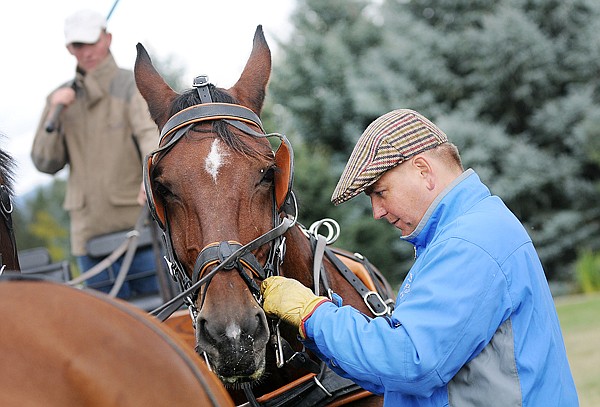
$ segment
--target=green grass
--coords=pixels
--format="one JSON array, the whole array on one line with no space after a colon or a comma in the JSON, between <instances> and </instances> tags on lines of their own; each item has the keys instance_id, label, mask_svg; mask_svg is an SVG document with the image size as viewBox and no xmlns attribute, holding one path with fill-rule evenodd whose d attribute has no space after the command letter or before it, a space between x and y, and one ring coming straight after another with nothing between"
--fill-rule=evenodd
<instances>
[{"instance_id":1,"label":"green grass","mask_svg":"<svg viewBox=\"0 0 600 407\"><path fill-rule=\"evenodd\" d=\"M556 299L556 306L561 324L569 361L577 388L581 407L591 407L600 406L600 294L562 297Z\"/></svg>"}]
</instances>

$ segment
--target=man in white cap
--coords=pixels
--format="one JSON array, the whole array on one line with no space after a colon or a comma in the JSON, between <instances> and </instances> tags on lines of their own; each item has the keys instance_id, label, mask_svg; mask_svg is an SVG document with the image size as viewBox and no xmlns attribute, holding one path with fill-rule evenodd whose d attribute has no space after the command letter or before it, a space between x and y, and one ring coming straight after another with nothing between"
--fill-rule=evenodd
<instances>
[{"instance_id":1,"label":"man in white cap","mask_svg":"<svg viewBox=\"0 0 600 407\"><path fill-rule=\"evenodd\" d=\"M94 237L118 231L131 230L135 224L143 203L142 164L144 156L157 145L158 131L148 112L147 104L137 90L132 72L118 67L110 51L112 35L106 31L107 23L102 14L89 10L80 10L66 19L64 29L66 48L77 60L75 80L72 84L63 84L49 95L34 139L31 156L36 168L45 173L54 174L68 165L69 175L64 207L69 212L71 223L71 249L82 271L88 270L102 259L88 255L87 242ZM143 273L148 276L125 283L118 294L120 298L128 298L132 295L143 295L157 292L156 266L151 247L137 252L130 269L130 274ZM108 292L112 286L107 283L121 267L122 257L112 268L88 280L89 285ZM53 128L47 128L46 122L62 109Z\"/></svg>"},{"instance_id":2,"label":"man in white cap","mask_svg":"<svg viewBox=\"0 0 600 407\"><path fill-rule=\"evenodd\" d=\"M333 204L340 204L363 192L370 196L374 218L386 220L401 231L401 239L414 244L416 259L400 289L391 317L368 318L349 306L339 307L324 297L318 297L297 281L281 277L267 278L262 285L265 312L297 327L307 346L335 371L377 394L384 394L384 406L578 406L578 398L568 362L558 319L542 266L530 238L518 220L498 197L492 195L472 169L464 171L458 151L437 126L415 111L400 108L379 117L361 135L332 196Z\"/></svg>"}]
</instances>

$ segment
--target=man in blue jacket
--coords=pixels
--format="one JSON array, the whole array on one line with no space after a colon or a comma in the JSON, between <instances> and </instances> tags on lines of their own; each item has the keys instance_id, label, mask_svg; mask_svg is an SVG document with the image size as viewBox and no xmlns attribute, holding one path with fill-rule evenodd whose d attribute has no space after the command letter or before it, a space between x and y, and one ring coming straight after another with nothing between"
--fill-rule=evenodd
<instances>
[{"instance_id":1,"label":"man in blue jacket","mask_svg":"<svg viewBox=\"0 0 600 407\"><path fill-rule=\"evenodd\" d=\"M414 244L416 259L400 289L391 318L368 318L349 306L339 307L324 297L318 297L297 281L280 277L271 277L262 283L265 311L297 327L307 346L337 372L376 394L384 394L385 406L578 406L578 400L555 308L542 266L529 236L519 221L498 197L492 195L473 170L463 170L458 150L438 127L417 112L401 109L386 113L370 124L358 141L332 197L333 204L340 204L364 192L370 197L375 219L384 219L401 231L402 239Z\"/></svg>"}]
</instances>

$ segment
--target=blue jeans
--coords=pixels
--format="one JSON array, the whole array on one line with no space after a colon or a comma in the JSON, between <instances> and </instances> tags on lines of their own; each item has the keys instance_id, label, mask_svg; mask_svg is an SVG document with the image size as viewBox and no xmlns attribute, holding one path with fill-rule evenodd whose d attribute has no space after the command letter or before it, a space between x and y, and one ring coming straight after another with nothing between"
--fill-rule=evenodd
<instances>
[{"instance_id":1,"label":"blue jeans","mask_svg":"<svg viewBox=\"0 0 600 407\"><path fill-rule=\"evenodd\" d=\"M153 294L158 292L158 282L156 274L157 266L156 268L155 259L152 247L145 247L137 250L130 267L126 278L117 296L123 299L130 299L132 296L141 295ZM109 293L118 274L125 255L123 255L109 267L86 281L87 286L106 293ZM77 257L77 262L82 273L90 269L105 258L103 257L91 257L86 255ZM136 278L140 273L146 276Z\"/></svg>"}]
</instances>

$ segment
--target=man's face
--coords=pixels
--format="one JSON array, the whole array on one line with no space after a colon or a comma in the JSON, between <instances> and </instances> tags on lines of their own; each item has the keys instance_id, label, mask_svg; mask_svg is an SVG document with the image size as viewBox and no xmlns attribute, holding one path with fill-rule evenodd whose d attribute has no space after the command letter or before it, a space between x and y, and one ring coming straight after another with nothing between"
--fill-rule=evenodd
<instances>
[{"instance_id":1,"label":"man's face","mask_svg":"<svg viewBox=\"0 0 600 407\"><path fill-rule=\"evenodd\" d=\"M427 186L427 182L419 168L413 164L414 158L411 158L383 174L381 178L365 191L371 200L373 215L376 220L384 218L391 224L402 231L402 236L408 235L414 231L433 199L431 191Z\"/></svg>"},{"instance_id":2,"label":"man's face","mask_svg":"<svg viewBox=\"0 0 600 407\"><path fill-rule=\"evenodd\" d=\"M69 51L77 60L78 66L87 73L93 70L106 58L109 53L112 37L110 33L102 32L98 41L92 44L80 43L71 43L66 47Z\"/></svg>"}]
</instances>

